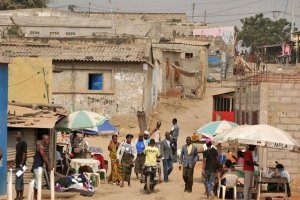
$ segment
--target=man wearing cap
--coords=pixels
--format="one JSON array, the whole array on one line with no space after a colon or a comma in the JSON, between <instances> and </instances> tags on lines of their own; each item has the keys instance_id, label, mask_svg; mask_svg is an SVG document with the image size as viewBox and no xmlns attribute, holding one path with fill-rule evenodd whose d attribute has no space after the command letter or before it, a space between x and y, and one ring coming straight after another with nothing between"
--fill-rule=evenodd
<instances>
[{"instance_id":1,"label":"man wearing cap","mask_svg":"<svg viewBox=\"0 0 300 200\"><path fill-rule=\"evenodd\" d=\"M291 179L290 175L287 170L285 170L284 166L281 164L277 164L276 166L276 170L275 170L272 172L268 174L267 175L268 179L269 178L277 177L286 178L288 182L287 185L287 191L289 198L291 194L291 193L289 185L289 183L291 180ZM268 191L276 191L278 184L276 183L269 183L268 186Z\"/></svg>"},{"instance_id":2,"label":"man wearing cap","mask_svg":"<svg viewBox=\"0 0 300 200\"><path fill-rule=\"evenodd\" d=\"M147 142L148 145L150 143L150 139L149 136L150 132L147 130L145 130L144 133L144 140L148 141Z\"/></svg>"},{"instance_id":3,"label":"man wearing cap","mask_svg":"<svg viewBox=\"0 0 300 200\"><path fill-rule=\"evenodd\" d=\"M135 162L135 166L134 170L136 175L136 178L139 179L139 174L141 174L141 180L143 180L143 176L142 169L144 165L145 161L145 156L144 151L145 149L148 145L146 140L144 140L144 134L140 134L138 138L134 143L137 152L137 156Z\"/></svg>"}]
</instances>

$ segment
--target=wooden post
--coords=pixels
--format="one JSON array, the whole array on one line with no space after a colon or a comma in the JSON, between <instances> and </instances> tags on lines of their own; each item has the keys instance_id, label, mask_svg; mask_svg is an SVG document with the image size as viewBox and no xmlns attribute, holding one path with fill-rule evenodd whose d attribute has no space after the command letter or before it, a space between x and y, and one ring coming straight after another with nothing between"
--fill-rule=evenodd
<instances>
[{"instance_id":1,"label":"wooden post","mask_svg":"<svg viewBox=\"0 0 300 200\"><path fill-rule=\"evenodd\" d=\"M8 200L12 200L13 199L12 195L13 197L12 190L12 170L10 167L8 174L8 184L7 191L8 189L7 194L7 198Z\"/></svg>"},{"instance_id":2,"label":"wooden post","mask_svg":"<svg viewBox=\"0 0 300 200\"><path fill-rule=\"evenodd\" d=\"M51 200L55 200L55 196L54 185L54 169L52 169L50 173L50 184L51 196Z\"/></svg>"},{"instance_id":3,"label":"wooden post","mask_svg":"<svg viewBox=\"0 0 300 200\"><path fill-rule=\"evenodd\" d=\"M44 168L40 167L38 169L37 185L38 186L37 191L37 200L41 200L42 192L42 179L43 169Z\"/></svg>"},{"instance_id":4,"label":"wooden post","mask_svg":"<svg viewBox=\"0 0 300 200\"><path fill-rule=\"evenodd\" d=\"M32 180L31 181L29 184L27 198L27 200L32 200L33 199L34 187L34 182L36 181Z\"/></svg>"}]
</instances>

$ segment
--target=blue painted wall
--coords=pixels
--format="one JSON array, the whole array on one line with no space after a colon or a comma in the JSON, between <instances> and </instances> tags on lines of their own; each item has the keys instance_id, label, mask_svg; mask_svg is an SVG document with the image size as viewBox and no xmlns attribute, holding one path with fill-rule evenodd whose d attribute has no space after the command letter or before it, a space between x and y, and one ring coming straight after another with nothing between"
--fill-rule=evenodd
<instances>
[{"instance_id":1,"label":"blue painted wall","mask_svg":"<svg viewBox=\"0 0 300 200\"><path fill-rule=\"evenodd\" d=\"M3 164L1 168L0 166L0 196L2 195L6 195L7 191L7 139L7 112L8 92L8 64L1 64L0 62L0 148L3 154Z\"/></svg>"}]
</instances>

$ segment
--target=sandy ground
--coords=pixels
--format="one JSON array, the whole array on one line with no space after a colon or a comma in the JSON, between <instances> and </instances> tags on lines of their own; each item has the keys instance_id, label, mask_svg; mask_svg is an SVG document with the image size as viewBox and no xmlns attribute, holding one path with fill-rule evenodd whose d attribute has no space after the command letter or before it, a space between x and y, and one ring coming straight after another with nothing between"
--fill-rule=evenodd
<instances>
[{"instance_id":1,"label":"sandy ground","mask_svg":"<svg viewBox=\"0 0 300 200\"><path fill-rule=\"evenodd\" d=\"M162 122L161 132L163 133L170 130L171 126L171 121L175 116L178 120L178 124L180 128L180 134L178 142L180 148L185 142L185 138L191 135L196 128L200 127L206 123L211 121L212 111L212 95L229 91L229 89L220 88L219 84L210 84L207 89L206 97L201 101L190 99L166 98L162 97L158 107L150 122L150 128L153 129L157 120ZM198 162L194 173L194 185L192 194L183 192L184 187L184 183L182 179L182 175L178 168L177 164L174 165L174 170L171 175L169 183L162 183L156 186L154 193L148 195L143 192L143 184L136 180L134 173L132 176L132 182L131 187L126 186L123 188L110 184L102 184L93 197L76 196L75 200L88 199L92 200L97 199L114 200L122 198L129 199L160 200L169 200L174 199L178 200L201 199L205 199L204 191L204 187L201 176L201 162ZM124 139L124 136L128 133L134 134L136 139L139 132L136 116L129 116L124 120L116 120L115 118L118 127L121 132L119 139L119 141ZM95 146L102 147L104 151L105 159L109 160L107 146L109 143L111 137L88 137L87 140L91 146ZM293 200L300 200L300 194L293 193Z\"/></svg>"},{"instance_id":2,"label":"sandy ground","mask_svg":"<svg viewBox=\"0 0 300 200\"><path fill-rule=\"evenodd\" d=\"M215 94L228 91L228 89L222 89L217 86L217 87L208 88L206 96L204 100L200 101L192 99L167 98L163 97L160 99L160 103L150 123L150 129L154 128L157 120L161 120L162 124L161 129L162 133L171 129L171 121L175 116L178 120L178 124L180 128L180 134L178 142L180 148L185 142L185 138L192 135L193 131L206 123L211 121L212 103L212 95ZM122 197L130 199L162 200L175 199L181 200L186 199L204 199L204 187L201 181L201 163L199 162L196 167L194 174L195 174L193 193L183 193L184 183L182 179L182 172L178 170L178 165L174 163L174 170L171 175L169 183L162 183L158 185L153 193L149 195L144 193L143 188L143 184L139 183L135 178L135 175L132 175L132 183L131 187L126 186L123 188L109 184L101 184L100 188L93 197L88 199L98 199L98 198L110 200ZM101 146L105 150L104 154L108 160L108 155L107 146L110 140L110 137L89 137L87 140L91 146ZM125 135L128 133L133 133L136 137L139 133L137 122L137 119L135 125L130 117L128 127L120 127L121 133L119 140L123 140ZM78 197L75 199L87 199L84 197Z\"/></svg>"}]
</instances>

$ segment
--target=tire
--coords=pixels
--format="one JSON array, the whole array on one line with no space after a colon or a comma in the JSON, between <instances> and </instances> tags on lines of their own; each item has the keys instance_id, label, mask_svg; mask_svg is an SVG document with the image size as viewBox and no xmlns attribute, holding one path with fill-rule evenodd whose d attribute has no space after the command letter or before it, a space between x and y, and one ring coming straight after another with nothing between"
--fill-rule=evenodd
<instances>
[{"instance_id":1,"label":"tire","mask_svg":"<svg viewBox=\"0 0 300 200\"><path fill-rule=\"evenodd\" d=\"M148 176L150 175L146 176L146 190L149 195L151 192L151 185L150 176Z\"/></svg>"}]
</instances>

